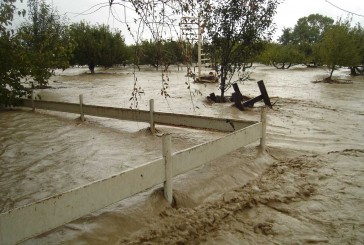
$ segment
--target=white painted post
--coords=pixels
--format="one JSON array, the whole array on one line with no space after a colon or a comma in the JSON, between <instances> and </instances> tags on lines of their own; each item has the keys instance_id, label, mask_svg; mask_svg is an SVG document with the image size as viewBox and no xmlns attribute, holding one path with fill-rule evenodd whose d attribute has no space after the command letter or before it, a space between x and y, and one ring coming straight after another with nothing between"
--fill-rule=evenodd
<instances>
[{"instance_id":1,"label":"white painted post","mask_svg":"<svg viewBox=\"0 0 364 245\"><path fill-rule=\"evenodd\" d=\"M80 115L81 121L85 121L84 117L83 108L83 96L81 93L79 96L80 110Z\"/></svg>"},{"instance_id":2,"label":"white painted post","mask_svg":"<svg viewBox=\"0 0 364 245\"><path fill-rule=\"evenodd\" d=\"M150 105L150 129L152 134L156 133L155 132L154 114L154 99L150 99L149 103Z\"/></svg>"},{"instance_id":3,"label":"white painted post","mask_svg":"<svg viewBox=\"0 0 364 245\"><path fill-rule=\"evenodd\" d=\"M35 97L34 90L33 89L31 94L32 106L32 110L34 113L35 109L34 101Z\"/></svg>"},{"instance_id":4,"label":"white painted post","mask_svg":"<svg viewBox=\"0 0 364 245\"><path fill-rule=\"evenodd\" d=\"M261 108L261 114L262 130L262 136L260 140L260 148L263 153L265 151L266 143L266 134L267 118L267 110L265 106Z\"/></svg>"},{"instance_id":5,"label":"white painted post","mask_svg":"<svg viewBox=\"0 0 364 245\"><path fill-rule=\"evenodd\" d=\"M169 204L172 204L173 199L172 184L172 175L173 173L172 168L171 155L172 157L171 148L171 135L169 134L164 134L162 138L162 142L163 156L165 163L165 172L164 191L164 195Z\"/></svg>"}]
</instances>

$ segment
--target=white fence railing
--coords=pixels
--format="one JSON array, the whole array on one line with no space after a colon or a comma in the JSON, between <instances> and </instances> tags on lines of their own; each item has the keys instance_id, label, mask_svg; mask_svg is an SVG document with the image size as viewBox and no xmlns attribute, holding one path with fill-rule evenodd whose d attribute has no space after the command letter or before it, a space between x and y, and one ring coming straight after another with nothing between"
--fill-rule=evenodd
<instances>
[{"instance_id":1,"label":"white fence railing","mask_svg":"<svg viewBox=\"0 0 364 245\"><path fill-rule=\"evenodd\" d=\"M254 123L235 120L230 121L234 126L226 127L226 119L219 120L215 118L210 118L181 115L176 115L177 118L186 120L179 121L173 118L173 114L161 113L155 113L155 122L164 122L168 124L175 122L179 125L191 127L196 124L203 123L203 128L218 129L224 130L233 128L238 129L219 139L192 147L188 149L173 153L171 151L171 135L163 135L163 157L132 169L127 170L109 177L49 198L0 214L0 244L15 244L57 227L145 190L159 184L164 183L164 193L168 202L172 203L172 177L188 171L260 139L261 146L264 150L266 117L264 108L262 109L262 121ZM97 116L101 115L126 120L149 121L149 112L113 108L82 105L85 114ZM34 101L34 106L38 108L79 113L80 105L76 104L55 102ZM33 102L26 100L26 106ZM243 124L249 124L249 126L241 128Z\"/></svg>"},{"instance_id":2,"label":"white fence railing","mask_svg":"<svg viewBox=\"0 0 364 245\"><path fill-rule=\"evenodd\" d=\"M80 94L80 103L71 103L23 99L24 105L22 106L36 109L40 109L71 113L81 114L81 118L85 115L112 118L116 119L152 123L152 128L156 124L177 126L207 129L230 132L246 127L255 123L252 121L218 118L201 116L178 114L159 112L154 112L154 103L151 99L150 106L151 111L100 106L82 104L82 97Z\"/></svg>"}]
</instances>

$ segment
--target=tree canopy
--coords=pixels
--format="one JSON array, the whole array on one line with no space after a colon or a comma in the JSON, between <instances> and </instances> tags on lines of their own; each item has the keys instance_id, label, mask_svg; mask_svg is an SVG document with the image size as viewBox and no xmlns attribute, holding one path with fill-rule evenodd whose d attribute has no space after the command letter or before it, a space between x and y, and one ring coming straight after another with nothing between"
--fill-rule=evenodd
<instances>
[{"instance_id":1,"label":"tree canopy","mask_svg":"<svg viewBox=\"0 0 364 245\"><path fill-rule=\"evenodd\" d=\"M72 24L70 27L71 38L75 43L75 47L71 61L71 65L87 65L93 74L95 66L110 67L115 64L121 64L126 61L128 52L125 44L124 39L119 31L111 32L109 27L106 25L99 25L91 26L90 24L83 22Z\"/></svg>"},{"instance_id":2,"label":"tree canopy","mask_svg":"<svg viewBox=\"0 0 364 245\"><path fill-rule=\"evenodd\" d=\"M353 28L352 29L352 37L357 48L359 62L350 67L351 71L351 75L358 75L357 72L364 74L364 44L363 46L364 40L364 29L359 23Z\"/></svg>"},{"instance_id":3,"label":"tree canopy","mask_svg":"<svg viewBox=\"0 0 364 245\"><path fill-rule=\"evenodd\" d=\"M221 81L220 83L221 97L224 98L224 93L231 83L233 75L241 70L248 61L262 49L261 41L270 37L273 33L272 22L279 1L275 0L270 1L266 0L255 1L241 0L229 0L207 1L207 0L202 3L204 15L203 20L206 26L208 39L212 47L216 51L211 55L218 55L216 59L219 63L219 67L218 71Z\"/></svg>"},{"instance_id":4,"label":"tree canopy","mask_svg":"<svg viewBox=\"0 0 364 245\"><path fill-rule=\"evenodd\" d=\"M262 55L260 55L258 60L265 64L271 64L278 68L289 68L292 64L303 63L307 65L311 63L315 65L326 65L330 71L330 76L325 79L331 81L334 70L339 66L344 66L349 67L352 75L364 74L364 31L360 24L357 24L352 28L350 19L343 21L339 21L334 24L332 19L318 14L313 14L299 19L293 29L291 28L284 28L282 34L279 39L279 44L273 43L269 43L265 45L266 48Z\"/></svg>"},{"instance_id":5,"label":"tree canopy","mask_svg":"<svg viewBox=\"0 0 364 245\"><path fill-rule=\"evenodd\" d=\"M283 44L272 43L268 43L265 45L265 49L264 51L258 58L259 61L263 63L268 65L272 65L278 69L289 69L292 65L301 64L304 60L304 55L300 51L296 45L292 44L283 45Z\"/></svg>"},{"instance_id":6,"label":"tree canopy","mask_svg":"<svg viewBox=\"0 0 364 245\"><path fill-rule=\"evenodd\" d=\"M299 19L294 27L292 35L292 42L297 43L295 44L306 43L316 43L320 41L321 40L326 29L334 23L334 21L332 18L318 14L312 14L310 15Z\"/></svg>"},{"instance_id":7,"label":"tree canopy","mask_svg":"<svg viewBox=\"0 0 364 245\"><path fill-rule=\"evenodd\" d=\"M26 59L26 53L21 44L14 33L15 33L11 26L12 20L16 15L15 10L16 12L15 0L8 1L2 1L0 5L0 81L0 107L3 106L17 105L19 102L18 98L27 94L27 88L20 82L29 72L29 68ZM24 10L20 14L25 15Z\"/></svg>"},{"instance_id":8,"label":"tree canopy","mask_svg":"<svg viewBox=\"0 0 364 245\"><path fill-rule=\"evenodd\" d=\"M337 66L355 66L361 62L360 49L359 51L360 46L358 46L357 40L353 31L350 27L350 23L347 21L343 23L339 22L327 29L324 34L323 39L319 46L319 53L322 60L330 69L330 76L326 79L330 80L332 79L332 75Z\"/></svg>"},{"instance_id":9,"label":"tree canopy","mask_svg":"<svg viewBox=\"0 0 364 245\"><path fill-rule=\"evenodd\" d=\"M1 2L0 9L0 21L1 25L0 34L0 58L2 61L0 71L0 104L6 106L19 104L18 98L23 96L30 92L30 87L23 81L29 81L33 86L38 86L43 87L47 85L48 80L57 68L66 69L69 65L69 61L72 49L72 43L69 36L68 28L56 10L50 5L46 4L44 0L28 0L28 14L24 11L18 11L18 15L25 16L29 19L16 30L10 28L16 11L15 0L7 0Z\"/></svg>"},{"instance_id":10,"label":"tree canopy","mask_svg":"<svg viewBox=\"0 0 364 245\"><path fill-rule=\"evenodd\" d=\"M176 41L170 40L166 40L156 41L151 40L147 41L142 41L140 47L140 52L139 57L140 55L139 64L148 64L154 67L158 70L159 66L163 65L164 66L168 66L172 64L177 64L183 62L183 58L181 50L181 45Z\"/></svg>"},{"instance_id":11,"label":"tree canopy","mask_svg":"<svg viewBox=\"0 0 364 245\"><path fill-rule=\"evenodd\" d=\"M319 14L313 14L299 19L292 30L292 28L284 28L283 33L279 39L279 42L284 45L291 44L295 45L303 54L305 58L304 62L308 65L312 64L316 67L320 62L319 57L315 51L317 44L322 40L325 30L333 24L334 20L326 16Z\"/></svg>"},{"instance_id":12,"label":"tree canopy","mask_svg":"<svg viewBox=\"0 0 364 245\"><path fill-rule=\"evenodd\" d=\"M28 75L33 78L34 82L41 87L46 86L55 69L65 69L69 67L69 61L73 47L68 30L68 26L58 13L53 6L46 4L44 0L28 0L28 16L29 22L23 23L17 32L17 35L20 40L22 45L26 52L29 65L31 69Z\"/></svg>"}]
</instances>

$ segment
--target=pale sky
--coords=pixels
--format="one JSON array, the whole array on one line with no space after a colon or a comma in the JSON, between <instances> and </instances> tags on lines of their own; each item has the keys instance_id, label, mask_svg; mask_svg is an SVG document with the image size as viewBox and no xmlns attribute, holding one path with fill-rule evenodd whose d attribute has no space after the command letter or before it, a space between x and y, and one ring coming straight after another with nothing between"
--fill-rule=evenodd
<instances>
[{"instance_id":1,"label":"pale sky","mask_svg":"<svg viewBox=\"0 0 364 245\"><path fill-rule=\"evenodd\" d=\"M314 13L318 13L330 17L336 21L340 18L344 20L348 17L352 18L352 24L359 22L364 27L364 0L327 0L331 3L342 9L361 15L361 17L356 15L349 14L346 12L336 8L324 0L285 0L278 8L277 13L275 17L275 21L277 25L277 31L276 35L280 35L283 27L294 27L294 26L299 18L307 16Z\"/></svg>"},{"instance_id":2,"label":"pale sky","mask_svg":"<svg viewBox=\"0 0 364 245\"><path fill-rule=\"evenodd\" d=\"M325 0L283 0L283 3L279 5L276 15L274 19L277 27L275 37L281 36L282 27L293 27L299 18L315 13L318 13L332 18L336 21L340 18L345 20L348 16L351 18L353 23L360 22L363 27L364 25L364 7L363 0L327 0L331 3L343 9L357 14L362 16L359 16L350 14L331 5ZM125 20L125 13L123 8L117 5L113 6L115 19L110 13L109 7L101 7L109 2L106 0L46 0L46 2L54 4L62 15L66 13L71 22L77 22L82 20L86 20L92 24L107 24L112 28L116 28L121 30L128 44L133 43L133 39L128 32L124 24L122 24L116 19ZM132 22L134 16L131 10L126 10L126 20ZM73 13L83 13L91 13L87 15L78 15ZM136 28L133 24L131 24L132 28ZM113 2L119 2L121 1L115 0Z\"/></svg>"}]
</instances>

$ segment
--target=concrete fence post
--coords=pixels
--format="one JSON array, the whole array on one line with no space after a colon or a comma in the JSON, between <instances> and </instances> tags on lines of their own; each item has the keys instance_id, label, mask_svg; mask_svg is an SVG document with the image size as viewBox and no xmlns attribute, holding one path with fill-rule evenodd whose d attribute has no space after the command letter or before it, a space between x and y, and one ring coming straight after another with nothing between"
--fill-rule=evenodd
<instances>
[{"instance_id":1,"label":"concrete fence post","mask_svg":"<svg viewBox=\"0 0 364 245\"><path fill-rule=\"evenodd\" d=\"M34 90L32 90L31 94L32 106L32 110L34 113L35 109L35 103L34 105L35 95Z\"/></svg>"},{"instance_id":2,"label":"concrete fence post","mask_svg":"<svg viewBox=\"0 0 364 245\"><path fill-rule=\"evenodd\" d=\"M149 103L150 105L150 129L152 134L156 133L155 132L154 114L154 99L150 99Z\"/></svg>"},{"instance_id":3,"label":"concrete fence post","mask_svg":"<svg viewBox=\"0 0 364 245\"><path fill-rule=\"evenodd\" d=\"M266 147L266 134L267 118L267 110L265 106L261 108L261 114L262 130L262 136L260 140L260 148L262 152L264 152Z\"/></svg>"},{"instance_id":4,"label":"concrete fence post","mask_svg":"<svg viewBox=\"0 0 364 245\"><path fill-rule=\"evenodd\" d=\"M80 115L81 121L85 121L84 117L83 108L83 96L81 93L79 96L80 110Z\"/></svg>"},{"instance_id":5,"label":"concrete fence post","mask_svg":"<svg viewBox=\"0 0 364 245\"><path fill-rule=\"evenodd\" d=\"M171 135L169 134L164 134L162 138L162 142L163 156L165 163L165 172L164 191L164 195L169 204L172 204L173 199L172 184L172 168L171 155L172 157L171 148Z\"/></svg>"}]
</instances>

